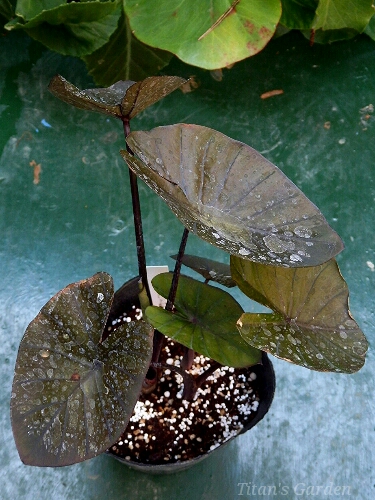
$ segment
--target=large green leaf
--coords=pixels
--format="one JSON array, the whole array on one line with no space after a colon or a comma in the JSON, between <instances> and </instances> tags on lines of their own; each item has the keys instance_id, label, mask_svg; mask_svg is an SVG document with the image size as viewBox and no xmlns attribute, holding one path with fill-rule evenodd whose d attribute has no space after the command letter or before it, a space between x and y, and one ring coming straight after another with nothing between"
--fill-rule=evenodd
<instances>
[{"instance_id":1,"label":"large green leaf","mask_svg":"<svg viewBox=\"0 0 375 500\"><path fill-rule=\"evenodd\" d=\"M120 81L106 88L100 88L80 90L60 75L56 75L51 81L48 87L51 93L63 101L78 108L97 112L113 116L120 118L125 117L132 118L145 109L175 90L187 81L183 78L171 76L150 77L140 82L126 81Z\"/></svg>"},{"instance_id":2,"label":"large green leaf","mask_svg":"<svg viewBox=\"0 0 375 500\"><path fill-rule=\"evenodd\" d=\"M58 293L43 307L38 315L29 325L19 347L12 390L11 415L14 436L21 459L25 464L41 466L62 466L82 461L100 454L116 441L126 426L138 398L142 383L148 368L152 351L152 329L145 321L129 323L120 327L101 343L101 339L113 297L113 279L105 273L99 273L90 278L70 285Z\"/></svg>"},{"instance_id":3,"label":"large green leaf","mask_svg":"<svg viewBox=\"0 0 375 500\"><path fill-rule=\"evenodd\" d=\"M80 57L93 52L106 43L117 27L121 12L121 4L120 0L94 1L63 3L57 0L34 1L22 0L17 3L16 13L17 17L4 26L7 30L23 29L33 38L44 44L49 48L62 54Z\"/></svg>"},{"instance_id":4,"label":"large green leaf","mask_svg":"<svg viewBox=\"0 0 375 500\"><path fill-rule=\"evenodd\" d=\"M316 12L316 19L313 27L316 29L331 30L351 28L359 32L363 31L369 22L370 18L374 15L373 0L320 0Z\"/></svg>"},{"instance_id":5,"label":"large green leaf","mask_svg":"<svg viewBox=\"0 0 375 500\"><path fill-rule=\"evenodd\" d=\"M147 318L153 326L165 335L175 340L185 346L224 365L239 367L249 366L260 362L262 352L249 346L241 337L236 328L236 323L243 311L241 307L227 292L184 276L180 276L175 302L176 312L171 312L155 306L151 306L146 309ZM164 273L156 276L151 282L158 293L166 298L168 296L172 280L172 273Z\"/></svg>"},{"instance_id":6,"label":"large green leaf","mask_svg":"<svg viewBox=\"0 0 375 500\"><path fill-rule=\"evenodd\" d=\"M256 295L260 302L272 308L275 314L261 314L245 313L238 322L238 327L242 336L250 345L266 351L278 357L302 366L319 371L332 371L350 373L357 371L363 366L367 349L367 340L350 314L348 307L348 289L345 281L341 275L334 259L319 266L300 269L286 269L254 263L233 257L231 263L233 277L242 291L253 299Z\"/></svg>"},{"instance_id":7,"label":"large green leaf","mask_svg":"<svg viewBox=\"0 0 375 500\"><path fill-rule=\"evenodd\" d=\"M198 273L202 275L207 281L213 281L223 285L230 288L236 286L236 284L232 278L231 273L230 266L226 264L209 259L191 255L185 253L182 258L182 264L194 270ZM176 259L178 255L175 255L171 258Z\"/></svg>"},{"instance_id":8,"label":"large green leaf","mask_svg":"<svg viewBox=\"0 0 375 500\"><path fill-rule=\"evenodd\" d=\"M125 151L120 151L130 168L167 202L176 215L188 229L210 243L232 254L263 263L290 267L313 266L328 260L342 250L343 246L339 237L330 227L321 213L279 169L246 144L236 141L212 129L196 125L177 124L171 126L155 128L149 132L139 131L131 133L127 139L128 144L141 161Z\"/></svg>"},{"instance_id":9,"label":"large green leaf","mask_svg":"<svg viewBox=\"0 0 375 500\"><path fill-rule=\"evenodd\" d=\"M109 42L93 53L83 58L90 74L98 85L108 86L120 80L133 80L137 81L158 73L163 67L167 65L172 57L170 53L150 47L142 43L134 37L126 18L122 15L117 29L110 38Z\"/></svg>"},{"instance_id":10,"label":"large green leaf","mask_svg":"<svg viewBox=\"0 0 375 500\"><path fill-rule=\"evenodd\" d=\"M280 0L243 0L239 1L227 0L160 0L156 8L154 4L148 0L126 0L123 5L129 18L131 27L136 37L148 45L172 52L187 63L207 69L215 69L225 67L259 52L271 38L279 21L281 13Z\"/></svg>"}]
</instances>

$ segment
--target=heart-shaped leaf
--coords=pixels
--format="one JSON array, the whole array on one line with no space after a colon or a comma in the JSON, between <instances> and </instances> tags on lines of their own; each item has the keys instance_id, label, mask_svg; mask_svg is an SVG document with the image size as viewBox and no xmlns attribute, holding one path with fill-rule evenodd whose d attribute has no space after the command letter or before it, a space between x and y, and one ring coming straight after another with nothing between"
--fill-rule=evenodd
<instances>
[{"instance_id":1,"label":"heart-shaped leaf","mask_svg":"<svg viewBox=\"0 0 375 500\"><path fill-rule=\"evenodd\" d=\"M241 307L227 292L185 276L180 275L175 302L176 312L171 312L155 306L151 306L146 309L147 318L153 326L165 335L175 340L185 346L224 365L239 367L251 366L261 361L261 352L249 346L241 337L236 328L236 323L243 311ZM152 281L155 290L164 297L168 297L173 275L172 273L163 273L156 276Z\"/></svg>"},{"instance_id":2,"label":"heart-shaped leaf","mask_svg":"<svg viewBox=\"0 0 375 500\"><path fill-rule=\"evenodd\" d=\"M106 88L100 88L80 90L60 75L56 75L51 81L48 88L57 97L63 101L78 108L102 113L120 118L126 117L130 119L145 109L175 90L184 83L186 83L185 79L178 77L170 76L150 77L140 82L126 81L120 81Z\"/></svg>"},{"instance_id":3,"label":"heart-shaped leaf","mask_svg":"<svg viewBox=\"0 0 375 500\"><path fill-rule=\"evenodd\" d=\"M202 276L208 281L213 281L223 285L229 288L237 286L231 276L230 265L219 262L209 259L191 255L184 254L182 258L182 264L194 270ZM177 255L175 255L170 257L176 260Z\"/></svg>"},{"instance_id":4,"label":"heart-shaped leaf","mask_svg":"<svg viewBox=\"0 0 375 500\"><path fill-rule=\"evenodd\" d=\"M17 0L16 17L4 26L7 30L19 29L25 30L33 38L44 44L49 48L65 55L80 57L91 53L105 44L116 29L121 12L119 0L72 2L65 2L58 0L31 1L27 0Z\"/></svg>"},{"instance_id":5,"label":"heart-shaped leaf","mask_svg":"<svg viewBox=\"0 0 375 500\"><path fill-rule=\"evenodd\" d=\"M130 24L135 36L148 45L174 53L184 62L207 69L223 68L261 51L271 38L279 21L281 13L281 5L279 0L254 0L250 1L216 0L160 0L156 9L148 0L127 0L124 4L125 11L129 18Z\"/></svg>"},{"instance_id":6,"label":"heart-shaped leaf","mask_svg":"<svg viewBox=\"0 0 375 500\"><path fill-rule=\"evenodd\" d=\"M102 453L118 439L126 426L138 398L142 383L148 368L152 351L152 328L143 321L122 325L102 343L101 339L113 297L113 280L107 273L99 273L90 278L70 285L59 292L43 307L38 315L29 325L21 342L16 363L11 402L11 417L14 436L21 459L25 464L41 466L62 466L82 461Z\"/></svg>"},{"instance_id":7,"label":"heart-shaped leaf","mask_svg":"<svg viewBox=\"0 0 375 500\"><path fill-rule=\"evenodd\" d=\"M320 371L332 371L350 373L357 371L363 366L368 344L364 335L350 314L348 307L348 289L345 281L339 271L336 261L333 259L319 266L306 268L294 269L278 268L259 264L232 257L231 262L232 274L240 289L251 298L260 298L260 302L272 308L275 314L262 314L244 313L238 322L238 328L243 338L251 345L293 363Z\"/></svg>"},{"instance_id":8,"label":"heart-shaped leaf","mask_svg":"<svg viewBox=\"0 0 375 500\"><path fill-rule=\"evenodd\" d=\"M263 263L288 267L300 267L317 265L328 260L342 250L343 246L341 239L330 227L322 214L290 180L274 165L249 146L234 140L212 129L196 125L178 124L154 129L149 132L139 131L131 133L126 140L130 147L140 160L125 151L120 151L130 168L150 186L158 195L162 197L185 226L206 241L232 254Z\"/></svg>"}]
</instances>

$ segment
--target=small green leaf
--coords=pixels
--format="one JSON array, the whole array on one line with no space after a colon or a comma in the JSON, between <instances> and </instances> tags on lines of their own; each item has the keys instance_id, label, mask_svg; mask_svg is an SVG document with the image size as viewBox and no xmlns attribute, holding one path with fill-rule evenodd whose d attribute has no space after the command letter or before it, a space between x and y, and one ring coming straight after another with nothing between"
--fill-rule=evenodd
<instances>
[{"instance_id":1,"label":"small green leaf","mask_svg":"<svg viewBox=\"0 0 375 500\"><path fill-rule=\"evenodd\" d=\"M25 20L30 20L36 17L44 11L47 11L58 7L64 4L64 0L40 0L36 2L32 0L17 0L16 5L16 11L17 15L21 17Z\"/></svg>"},{"instance_id":2,"label":"small green leaf","mask_svg":"<svg viewBox=\"0 0 375 500\"><path fill-rule=\"evenodd\" d=\"M281 12L280 0L254 0L250 2L246 0L236 1L228 0L162 0L158 2L157 8L147 0L125 0L124 5L125 11L128 16L132 30L137 38L148 45L174 53L183 61L193 65L208 69L216 69L225 67L260 52L272 37L280 18Z\"/></svg>"},{"instance_id":3,"label":"small green leaf","mask_svg":"<svg viewBox=\"0 0 375 500\"><path fill-rule=\"evenodd\" d=\"M348 289L345 281L341 275L334 259L315 267L295 269L278 268L259 264L232 257L231 264L233 277L242 291L253 299L252 289L261 298L260 302L272 308L275 314L260 314L244 313L238 322L238 328L243 338L252 346L266 351L278 357L314 370L351 373L357 371L363 366L368 344L364 335L350 314L348 307Z\"/></svg>"},{"instance_id":4,"label":"small green leaf","mask_svg":"<svg viewBox=\"0 0 375 500\"><path fill-rule=\"evenodd\" d=\"M330 30L325 30L321 29L315 30L314 35L314 44L327 44L339 41L351 39L358 35L358 31L350 28ZM303 30L301 31L303 35L306 39L311 40L311 29L307 30Z\"/></svg>"},{"instance_id":5,"label":"small green leaf","mask_svg":"<svg viewBox=\"0 0 375 500\"><path fill-rule=\"evenodd\" d=\"M175 340L185 346L224 365L239 367L251 366L261 361L261 352L257 349L251 348L241 337L236 328L236 323L243 311L241 307L227 292L184 276L180 276L175 303L176 312L170 312L158 307L152 306L146 309L147 320L157 329L165 335ZM156 276L151 282L158 293L166 298L169 292L172 280L172 273L164 273Z\"/></svg>"},{"instance_id":6,"label":"small green leaf","mask_svg":"<svg viewBox=\"0 0 375 500\"><path fill-rule=\"evenodd\" d=\"M375 40L375 15L373 15L370 20L364 31L365 34L369 36L372 40Z\"/></svg>"},{"instance_id":7,"label":"small green leaf","mask_svg":"<svg viewBox=\"0 0 375 500\"><path fill-rule=\"evenodd\" d=\"M81 90L76 87L61 76L57 74L51 81L48 87L51 93L63 101L78 108L97 112L119 118L124 117L132 118L145 109L175 90L187 81L183 78L171 76L150 77L140 82L126 81L120 81L106 88L89 89Z\"/></svg>"},{"instance_id":8,"label":"small green leaf","mask_svg":"<svg viewBox=\"0 0 375 500\"><path fill-rule=\"evenodd\" d=\"M369 22L374 13L372 0L352 0L348 2L348 0L320 0L316 12L316 18L313 27L316 29L330 30L343 29L353 29L358 32L362 32Z\"/></svg>"},{"instance_id":9,"label":"small green leaf","mask_svg":"<svg viewBox=\"0 0 375 500\"><path fill-rule=\"evenodd\" d=\"M133 80L137 81L158 73L164 67L168 64L173 55L167 52L150 47L142 43L135 38L132 33L127 20L122 13L117 30L113 33L109 41L99 49L93 53L83 58L89 73L94 79L97 85L108 86L120 80Z\"/></svg>"},{"instance_id":10,"label":"small green leaf","mask_svg":"<svg viewBox=\"0 0 375 500\"><path fill-rule=\"evenodd\" d=\"M290 29L307 29L311 28L313 22L315 17L315 12L317 5L317 0L282 0L282 13L280 21L280 24Z\"/></svg>"},{"instance_id":11,"label":"small green leaf","mask_svg":"<svg viewBox=\"0 0 375 500\"><path fill-rule=\"evenodd\" d=\"M0 0L0 16L2 16L6 19L8 20L12 18L14 15L14 10L9 0Z\"/></svg>"},{"instance_id":12,"label":"small green leaf","mask_svg":"<svg viewBox=\"0 0 375 500\"><path fill-rule=\"evenodd\" d=\"M142 131L132 132L127 139L127 143L140 160L125 151L120 151L131 169L166 202L185 227L206 241L231 254L258 262L289 267L301 267L317 265L331 258L343 249L342 241L329 225L323 215L289 179L274 165L249 146L226 136L212 129L196 125L178 124L156 128L148 132Z\"/></svg>"},{"instance_id":13,"label":"small green leaf","mask_svg":"<svg viewBox=\"0 0 375 500\"><path fill-rule=\"evenodd\" d=\"M70 285L55 295L42 309L28 327L19 347L12 390L11 417L14 436L21 459L25 464L41 466L63 466L89 459L103 452L117 440L127 425L138 397L150 361L152 350L152 329L145 321L128 323L121 326L101 343L102 334L107 320L113 296L113 279L105 273L99 273L90 278Z\"/></svg>"},{"instance_id":14,"label":"small green leaf","mask_svg":"<svg viewBox=\"0 0 375 500\"><path fill-rule=\"evenodd\" d=\"M184 254L182 260L182 264L194 270L201 275L207 280L213 281L223 285L229 288L237 286L232 278L231 275L230 265L222 263L209 259L191 255ZM170 257L176 260L177 256L175 255Z\"/></svg>"},{"instance_id":15,"label":"small green leaf","mask_svg":"<svg viewBox=\"0 0 375 500\"><path fill-rule=\"evenodd\" d=\"M65 55L76 56L80 57L91 53L99 48L108 41L112 33L116 30L121 11L119 0L75 2L61 4L61 1L52 0L41 2L22 0L17 3L16 15L19 16L4 26L7 30L23 29L33 38L42 43L50 49Z\"/></svg>"}]
</instances>

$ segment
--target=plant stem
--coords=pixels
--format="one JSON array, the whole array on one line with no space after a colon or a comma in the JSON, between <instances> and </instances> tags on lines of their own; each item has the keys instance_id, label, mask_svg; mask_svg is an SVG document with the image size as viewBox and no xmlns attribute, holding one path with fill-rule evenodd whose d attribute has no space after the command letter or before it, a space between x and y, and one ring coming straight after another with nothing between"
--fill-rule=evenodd
<instances>
[{"instance_id":1,"label":"plant stem","mask_svg":"<svg viewBox=\"0 0 375 500\"><path fill-rule=\"evenodd\" d=\"M183 350L183 354L181 362L181 367L186 370L190 370L193 364L195 356L195 352L191 349L185 346L184 346Z\"/></svg>"},{"instance_id":2,"label":"plant stem","mask_svg":"<svg viewBox=\"0 0 375 500\"><path fill-rule=\"evenodd\" d=\"M185 227L181 241L179 250L176 261L171 287L167 301L165 309L169 311L172 311L175 299L180 271L182 262L182 258L185 250L189 232ZM157 363L164 343L165 337L159 331L155 330L154 336L153 351L152 359L151 363Z\"/></svg>"},{"instance_id":3,"label":"plant stem","mask_svg":"<svg viewBox=\"0 0 375 500\"><path fill-rule=\"evenodd\" d=\"M141 278L143 286L145 287L150 304L152 304L151 296L147 278L146 261L145 249L143 235L141 211L137 179L137 177L129 167L129 176L131 192L135 233L137 252L139 274ZM130 122L128 118L122 117L124 130L125 140L130 133ZM130 154L134 155L127 143L126 148Z\"/></svg>"},{"instance_id":4,"label":"plant stem","mask_svg":"<svg viewBox=\"0 0 375 500\"><path fill-rule=\"evenodd\" d=\"M197 377L196 376L195 383L197 388L201 387L208 377L221 367L222 365L216 361L211 360L213 361L209 368L205 370L202 374Z\"/></svg>"},{"instance_id":5,"label":"plant stem","mask_svg":"<svg viewBox=\"0 0 375 500\"><path fill-rule=\"evenodd\" d=\"M177 289L180 273L182 263L182 259L184 254L189 233L189 230L185 227L184 230L176 260L173 276L171 287L165 309L168 311L172 311L174 303L176 296Z\"/></svg>"},{"instance_id":6,"label":"plant stem","mask_svg":"<svg viewBox=\"0 0 375 500\"><path fill-rule=\"evenodd\" d=\"M176 260L171 287L167 301L166 310L172 311L176 295L178 284L181 269L183 254L184 256L187 241L189 233L188 229L184 228L184 230L180 245L179 251L177 255ZM182 367L186 370L190 369L193 363L194 359L194 350L184 347L183 357L182 362Z\"/></svg>"},{"instance_id":7,"label":"plant stem","mask_svg":"<svg viewBox=\"0 0 375 500\"><path fill-rule=\"evenodd\" d=\"M184 369L180 367L173 365L169 365L157 362L152 362L151 367L155 369L160 368L164 369L168 369L177 373L181 375L183 379L184 387L183 391L182 398L188 401L192 401L193 400L197 390L200 387L206 382L207 378L211 375L218 369L223 365L213 360L211 366L207 369L200 375L196 377L190 374Z\"/></svg>"},{"instance_id":8,"label":"plant stem","mask_svg":"<svg viewBox=\"0 0 375 500\"><path fill-rule=\"evenodd\" d=\"M174 365L170 365L159 363L152 363L152 368L157 368L168 369L177 373L181 375L183 379L184 388L182 398L192 402L197 388L194 376L193 376L186 371L179 367Z\"/></svg>"},{"instance_id":9,"label":"plant stem","mask_svg":"<svg viewBox=\"0 0 375 500\"><path fill-rule=\"evenodd\" d=\"M147 275L145 249L143 235L141 211L137 178L133 171L129 167L129 177L131 192L136 243L137 249L138 267L140 276L148 298L150 306L152 303L151 295ZM153 347L152 362L158 361L163 342L164 336L155 329L153 341ZM148 375L146 375L144 384L152 389L157 384L157 374L155 370L149 369ZM128 118L122 117L125 138L125 142L130 132L130 122ZM126 148L129 153L134 156L133 152L126 142Z\"/></svg>"},{"instance_id":10,"label":"plant stem","mask_svg":"<svg viewBox=\"0 0 375 500\"><path fill-rule=\"evenodd\" d=\"M165 338L163 334L157 330L154 331L153 346L153 352L152 356L151 363L157 363L164 343Z\"/></svg>"}]
</instances>

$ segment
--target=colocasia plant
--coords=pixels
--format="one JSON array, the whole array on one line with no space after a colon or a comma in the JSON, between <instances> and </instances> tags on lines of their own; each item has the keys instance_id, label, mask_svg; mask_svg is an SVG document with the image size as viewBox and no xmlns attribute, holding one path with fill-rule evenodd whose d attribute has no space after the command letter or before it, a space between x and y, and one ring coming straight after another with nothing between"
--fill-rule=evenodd
<instances>
[{"instance_id":1,"label":"colocasia plant","mask_svg":"<svg viewBox=\"0 0 375 500\"><path fill-rule=\"evenodd\" d=\"M178 462L191 458L181 430L187 430L190 440L196 442L198 455L211 450L243 430L256 415L261 401L260 388L256 386L257 370L268 363L267 353L313 370L351 373L360 369L364 363L368 342L348 310L348 289L334 259L344 245L321 213L281 171L252 148L210 128L189 124L177 124L146 131L130 131L130 119L186 82L178 77L151 77L139 82L121 81L108 88L80 90L59 75L51 81L49 89L58 98L81 109L95 111L118 118L123 122L127 148L120 152L129 168L139 273L114 294L112 277L103 272L68 286L51 298L27 328L19 348L12 391L11 414L14 436L21 459L26 464L42 466L63 466L86 460L110 449L115 455L123 448L125 460L155 463ZM143 181L164 200L184 226L174 272L160 274L153 279L152 286L166 301L165 308L152 304L147 274L137 178ZM189 231L230 255L230 265L184 254ZM222 285L229 288L236 286L249 298L268 308L268 313L246 313ZM193 424L204 420L212 430L218 422L223 429L221 439L214 433L207 449ZM166 419L169 434L163 435L150 424L152 416L158 421ZM182 263L202 275L204 282L180 274ZM241 418L235 416L226 401L238 394ZM133 453L141 442L147 449L148 456ZM185 421L176 426L178 412L187 413ZM180 408L162 411L176 399ZM177 379L179 389L173 393L171 378ZM209 412L210 405L215 408L216 418ZM180 446L179 451L172 450L172 443ZM222 377L226 377L227 385L223 390Z\"/></svg>"}]
</instances>

